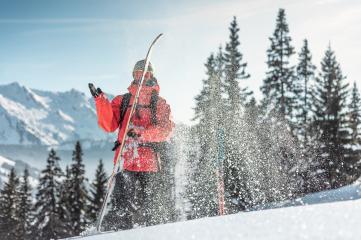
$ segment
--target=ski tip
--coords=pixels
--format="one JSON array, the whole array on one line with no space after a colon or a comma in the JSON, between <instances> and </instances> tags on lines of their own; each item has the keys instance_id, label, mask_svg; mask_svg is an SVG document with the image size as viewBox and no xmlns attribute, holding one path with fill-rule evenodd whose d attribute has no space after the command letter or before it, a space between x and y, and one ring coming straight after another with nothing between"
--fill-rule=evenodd
<instances>
[{"instance_id":1,"label":"ski tip","mask_svg":"<svg viewBox=\"0 0 361 240\"><path fill-rule=\"evenodd\" d=\"M155 38L158 39L160 38L165 34L161 33Z\"/></svg>"}]
</instances>

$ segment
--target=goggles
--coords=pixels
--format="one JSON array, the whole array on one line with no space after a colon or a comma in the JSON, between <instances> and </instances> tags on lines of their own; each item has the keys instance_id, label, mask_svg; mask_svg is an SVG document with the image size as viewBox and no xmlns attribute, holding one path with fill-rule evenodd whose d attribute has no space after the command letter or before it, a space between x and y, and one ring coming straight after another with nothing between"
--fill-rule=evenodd
<instances>
[{"instance_id":1,"label":"goggles","mask_svg":"<svg viewBox=\"0 0 361 240\"><path fill-rule=\"evenodd\" d=\"M153 78L151 79L145 80L143 84L144 85L148 87L152 87L157 85L157 82L155 78ZM132 83L132 84L137 85L139 85L139 80L134 80Z\"/></svg>"}]
</instances>

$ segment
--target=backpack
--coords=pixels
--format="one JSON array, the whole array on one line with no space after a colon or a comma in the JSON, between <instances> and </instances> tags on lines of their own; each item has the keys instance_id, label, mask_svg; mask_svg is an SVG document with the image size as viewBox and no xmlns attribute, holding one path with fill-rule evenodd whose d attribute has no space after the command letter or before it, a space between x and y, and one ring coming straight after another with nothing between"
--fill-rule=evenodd
<instances>
[{"instance_id":1,"label":"backpack","mask_svg":"<svg viewBox=\"0 0 361 240\"><path fill-rule=\"evenodd\" d=\"M150 108L151 114L151 121L153 126L157 125L157 110L158 94L155 90L154 92L153 90L151 98L150 103L149 105L137 105L137 108ZM127 93L123 95L122 102L120 105L120 112L119 125L120 127L124 119L124 117L128 107L132 107L129 104L131 96L131 94L129 93ZM136 113L137 115L137 110Z\"/></svg>"},{"instance_id":2,"label":"backpack","mask_svg":"<svg viewBox=\"0 0 361 240\"><path fill-rule=\"evenodd\" d=\"M168 151L166 150L170 147L168 142L150 142L148 143L144 143L140 144L140 146L152 148L159 156L158 168L161 172L164 168L165 167L161 165L165 165L159 160L165 160L169 158L167 155ZM157 125L157 105L158 99L159 97L157 92L153 90L149 106L147 105L137 105L137 107L144 108L150 108L151 114L151 121L153 126ZM127 93L123 95L122 102L120 105L120 112L119 125L120 127L124 119L125 114L127 110L132 105L129 105L130 101L131 95L130 93ZM116 141L113 149L111 150L115 151L120 145L121 144L117 141ZM137 110L136 113L134 114L137 114Z\"/></svg>"},{"instance_id":3,"label":"backpack","mask_svg":"<svg viewBox=\"0 0 361 240\"><path fill-rule=\"evenodd\" d=\"M158 93L155 91L153 91L149 105L137 105L137 108L150 108L151 114L151 122L153 126L157 125L157 111ZM127 93L122 96L122 101L120 105L120 109L119 126L121 126L123 122L125 116L126 110L127 112L128 107L132 107L129 105L131 96L131 93ZM160 151L159 146L161 144L155 143L147 143L142 145L153 148L155 152L159 152ZM114 146L111 151L115 151L120 145L120 142L118 140L114 142ZM136 115L137 113L137 109L135 113Z\"/></svg>"}]
</instances>

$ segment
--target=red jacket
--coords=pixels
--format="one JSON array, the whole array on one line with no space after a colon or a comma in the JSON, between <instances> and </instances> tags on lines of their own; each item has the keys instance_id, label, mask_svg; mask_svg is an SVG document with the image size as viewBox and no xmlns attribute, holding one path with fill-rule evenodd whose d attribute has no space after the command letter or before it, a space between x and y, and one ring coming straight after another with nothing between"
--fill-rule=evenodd
<instances>
[{"instance_id":1,"label":"red jacket","mask_svg":"<svg viewBox=\"0 0 361 240\"><path fill-rule=\"evenodd\" d=\"M123 161L123 169L140 172L158 172L158 157L154 149L147 146L141 146L141 144L155 142L162 142L167 141L170 137L174 124L171 120L171 114L170 107L163 98L158 97L156 114L157 124L153 125L151 121L151 112L150 108L139 108L138 114L133 114L129 128L135 128L142 135L137 139L127 138L121 158ZM130 102L126 112L121 126L119 126L120 108L123 96L117 96L110 102L103 93L96 100L96 108L98 119L98 123L101 128L107 132L113 132L119 128L118 135L118 141L121 142L125 132L126 119L128 119L137 89L137 85L131 85L128 89L131 94ZM138 105L149 105L152 91L155 90L159 93L159 85L152 87L143 86L139 98ZM114 165L120 148L117 148L114 158Z\"/></svg>"}]
</instances>

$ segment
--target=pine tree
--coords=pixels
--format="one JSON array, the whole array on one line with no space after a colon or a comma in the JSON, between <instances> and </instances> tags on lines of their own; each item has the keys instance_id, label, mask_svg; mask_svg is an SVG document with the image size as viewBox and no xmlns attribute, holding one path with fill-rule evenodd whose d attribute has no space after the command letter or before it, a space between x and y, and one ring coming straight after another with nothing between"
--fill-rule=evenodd
<instances>
[{"instance_id":1,"label":"pine tree","mask_svg":"<svg viewBox=\"0 0 361 240\"><path fill-rule=\"evenodd\" d=\"M203 83L203 87L200 93L200 94L195 97L196 105L194 109L195 115L192 120L194 121L199 120L199 122L201 122L208 117L206 112L209 105L209 94L210 90L209 83L209 76L214 75L215 69L214 71L215 63L215 59L214 54L212 54L208 57L206 65L207 73L208 78L202 81Z\"/></svg>"},{"instance_id":2,"label":"pine tree","mask_svg":"<svg viewBox=\"0 0 361 240\"><path fill-rule=\"evenodd\" d=\"M232 113L242 105L240 104L246 105L250 100L251 95L253 94L251 90L250 92L247 87L239 87L239 81L246 80L250 78L250 74L246 73L247 62L243 62L243 55L239 49L240 44L239 39L239 29L236 17L234 17L230 25L229 29L230 33L229 37L229 41L226 45L224 54L225 72L225 89L228 96L228 106L231 112Z\"/></svg>"},{"instance_id":3,"label":"pine tree","mask_svg":"<svg viewBox=\"0 0 361 240\"><path fill-rule=\"evenodd\" d=\"M16 216L18 220L19 224L16 230L17 235L17 239L31 239L32 233L32 223L34 219L34 217L32 213L33 204L32 203L32 191L31 187L29 183L29 171L25 168L23 177L21 182L20 183L18 198L18 205L15 212Z\"/></svg>"},{"instance_id":4,"label":"pine tree","mask_svg":"<svg viewBox=\"0 0 361 240\"><path fill-rule=\"evenodd\" d=\"M293 135L297 138L300 144L303 157L303 161L302 166L297 174L299 177L302 186L297 190L301 194L312 192L312 182L314 179L311 173L310 168L314 159L314 154L317 149L317 143L315 142L312 123L313 121L312 101L313 95L313 85L315 78L315 67L312 62L312 56L309 49L308 42L305 38L298 59L298 64L296 70L297 73L294 79L292 91L296 99L294 107L294 112L295 116L292 120L294 129Z\"/></svg>"},{"instance_id":5,"label":"pine tree","mask_svg":"<svg viewBox=\"0 0 361 240\"><path fill-rule=\"evenodd\" d=\"M229 213L237 212L244 209L245 182L241 171L244 160L239 150L240 143L239 138L239 134L241 130L240 121L241 114L240 110L242 105L246 107L249 105L252 100L252 92L247 89L249 88L241 88L239 85L239 81L250 79L250 75L246 71L247 63L242 63L243 55L240 53L239 48L240 43L238 34L239 30L235 16L229 29L230 31L229 41L226 45L224 56L224 73L225 77L224 84L225 92L227 93L226 104L222 111L220 113L222 114L221 121L218 125L216 135L223 134L224 142L223 146L224 154L223 169L226 207ZM213 141L217 146L221 138L216 136L213 136ZM217 151L213 154L217 155Z\"/></svg>"},{"instance_id":6,"label":"pine tree","mask_svg":"<svg viewBox=\"0 0 361 240\"><path fill-rule=\"evenodd\" d=\"M310 130L312 119L312 84L314 80L315 76L315 71L316 67L312 63L312 56L308 46L308 42L305 38L304 44L299 55L299 62L297 66L297 75L295 79L295 88L292 90L297 97L297 102L295 106L296 116L297 136L301 141L304 147L310 144Z\"/></svg>"},{"instance_id":7,"label":"pine tree","mask_svg":"<svg viewBox=\"0 0 361 240\"><path fill-rule=\"evenodd\" d=\"M102 160L100 160L97 169L96 168L95 178L91 185L91 187L90 194L91 192L90 201L90 206L88 210L88 218L91 222L95 222L97 218L97 214L98 214L102 206L104 198L106 192L106 188L107 178L106 174Z\"/></svg>"},{"instance_id":8,"label":"pine tree","mask_svg":"<svg viewBox=\"0 0 361 240\"><path fill-rule=\"evenodd\" d=\"M348 178L348 182L351 182L360 177L361 173L361 129L360 131L361 123L361 100L359 91L355 81L351 93L351 99L350 103L348 107L348 114L349 128L351 131L351 135L349 153L348 157L346 158Z\"/></svg>"},{"instance_id":9,"label":"pine tree","mask_svg":"<svg viewBox=\"0 0 361 240\"><path fill-rule=\"evenodd\" d=\"M78 235L84 230L87 223L86 218L86 208L88 196L86 187L85 186L85 182L86 180L84 175L85 173L85 169L82 158L83 152L79 141L77 141L75 145L75 149L73 152L73 156L72 158L73 162L70 169L71 177L70 182L69 195L69 199L72 205L70 211L71 221L73 225L73 234Z\"/></svg>"},{"instance_id":10,"label":"pine tree","mask_svg":"<svg viewBox=\"0 0 361 240\"><path fill-rule=\"evenodd\" d=\"M321 172L324 170L328 178L328 187L335 188L345 184L345 179L344 175L345 171L345 155L347 152L346 146L349 142L349 134L346 128L346 98L348 94L348 84L344 83L345 78L342 73L339 63L337 61L334 53L329 46L325 53L324 57L321 63L321 72L316 80L316 85L314 103L315 113L315 124L319 133L318 140L321 144L319 151L320 156L319 159L323 162L319 166L324 169L317 169L316 171Z\"/></svg>"},{"instance_id":11,"label":"pine tree","mask_svg":"<svg viewBox=\"0 0 361 240\"><path fill-rule=\"evenodd\" d=\"M187 198L190 204L190 209L188 213L188 219L193 219L197 218L213 216L217 215L217 208L216 177L214 173L210 172L211 168L211 162L204 157L204 153L202 149L201 141L198 126L193 126L190 131L190 136L188 140L191 146L187 155L188 162L190 171L188 173L188 181L186 193L187 194Z\"/></svg>"},{"instance_id":12,"label":"pine tree","mask_svg":"<svg viewBox=\"0 0 361 240\"><path fill-rule=\"evenodd\" d=\"M69 196L71 179L71 175L70 170L68 166L66 166L65 177L62 181L60 188L60 193L57 211L60 219L64 224L63 226L66 231L67 235L63 237L69 237L73 235L72 228L73 225L71 221L70 210L72 207L72 203Z\"/></svg>"},{"instance_id":13,"label":"pine tree","mask_svg":"<svg viewBox=\"0 0 361 240\"><path fill-rule=\"evenodd\" d=\"M289 121L292 117L292 106L294 103L294 97L291 93L292 89L293 71L294 73L293 67L290 67L289 60L294 53L294 49L291 45L291 38L289 35L289 28L285 18L285 9L279 9L278 16L276 22L276 28L271 38L270 36L271 45L267 52L268 57L267 64L269 69L266 77L263 82L263 86L261 88L264 96L263 105L269 107L277 113L281 114L282 117L288 117Z\"/></svg>"},{"instance_id":14,"label":"pine tree","mask_svg":"<svg viewBox=\"0 0 361 240\"><path fill-rule=\"evenodd\" d=\"M213 216L217 214L217 206L218 202L217 197L216 168L216 138L217 130L220 126L221 110L224 109L224 103L222 97L222 86L221 79L223 66L221 61L223 60L222 55L222 50L220 49L216 59L212 53L205 63L207 79L203 81L203 88L200 94L196 98L195 119L199 119L199 123L193 128L199 142L199 147L200 155L195 159L196 163L193 163L194 170L191 174L191 185L189 185L188 194L192 207L191 218L195 218L207 216Z\"/></svg>"},{"instance_id":15,"label":"pine tree","mask_svg":"<svg viewBox=\"0 0 361 240\"><path fill-rule=\"evenodd\" d=\"M56 154L55 150L51 149L48 156L46 168L42 170L37 190L36 198L36 202L34 208L34 213L36 217L34 225L36 232L36 239L55 239L67 236L66 230L63 227L64 224L61 220L61 218L57 210L59 208L58 203L60 187L60 179L63 174L59 166L60 158Z\"/></svg>"},{"instance_id":16,"label":"pine tree","mask_svg":"<svg viewBox=\"0 0 361 240\"><path fill-rule=\"evenodd\" d=\"M16 239L17 236L16 231L19 224L19 219L16 218L16 215L18 195L19 180L14 169L12 168L9 175L8 181L4 185L4 187L0 194L0 239Z\"/></svg>"}]
</instances>

